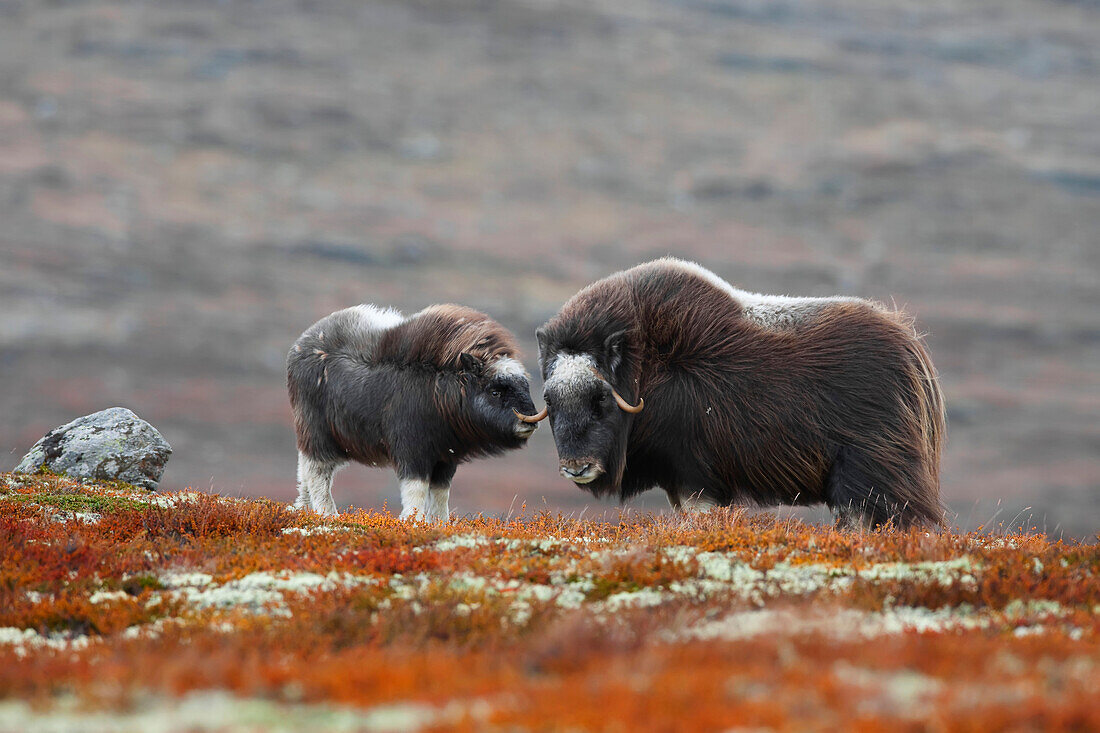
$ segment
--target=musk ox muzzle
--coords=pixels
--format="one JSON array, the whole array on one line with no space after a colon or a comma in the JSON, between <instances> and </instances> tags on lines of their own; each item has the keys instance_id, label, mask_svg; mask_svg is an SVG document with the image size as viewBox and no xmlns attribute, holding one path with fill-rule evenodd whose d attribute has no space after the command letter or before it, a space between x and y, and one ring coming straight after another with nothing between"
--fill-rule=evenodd
<instances>
[{"instance_id":1,"label":"musk ox muzzle","mask_svg":"<svg viewBox=\"0 0 1100 733\"><path fill-rule=\"evenodd\" d=\"M525 440L531 437L537 428L537 425L521 421L516 424L514 431L515 436L520 439Z\"/></svg>"},{"instance_id":2,"label":"musk ox muzzle","mask_svg":"<svg viewBox=\"0 0 1100 733\"><path fill-rule=\"evenodd\" d=\"M605 471L598 460L590 458L581 459L564 459L560 461L559 471L561 475L579 485L590 483L600 477Z\"/></svg>"}]
</instances>

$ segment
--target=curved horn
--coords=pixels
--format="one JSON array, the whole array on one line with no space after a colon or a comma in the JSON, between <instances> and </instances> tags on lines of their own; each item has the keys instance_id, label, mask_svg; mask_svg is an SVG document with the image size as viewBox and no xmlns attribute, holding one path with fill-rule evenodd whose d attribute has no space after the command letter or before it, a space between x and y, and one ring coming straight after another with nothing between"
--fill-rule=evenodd
<instances>
[{"instance_id":1,"label":"curved horn","mask_svg":"<svg viewBox=\"0 0 1100 733\"><path fill-rule=\"evenodd\" d=\"M524 415L513 408L513 411L519 420L526 423L537 423L548 417L548 407L544 407L540 412L534 415Z\"/></svg>"},{"instance_id":2,"label":"curved horn","mask_svg":"<svg viewBox=\"0 0 1100 733\"><path fill-rule=\"evenodd\" d=\"M632 406L621 396L613 388L612 390L613 396L618 406L624 411L632 414L636 414L640 412L644 409L644 399L640 397L637 405Z\"/></svg>"}]
</instances>

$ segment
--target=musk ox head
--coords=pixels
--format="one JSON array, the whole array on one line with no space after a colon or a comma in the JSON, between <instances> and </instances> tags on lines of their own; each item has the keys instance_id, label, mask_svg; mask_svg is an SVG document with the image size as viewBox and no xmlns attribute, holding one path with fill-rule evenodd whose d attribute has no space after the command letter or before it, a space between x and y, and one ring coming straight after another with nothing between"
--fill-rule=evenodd
<instances>
[{"instance_id":1,"label":"musk ox head","mask_svg":"<svg viewBox=\"0 0 1100 733\"><path fill-rule=\"evenodd\" d=\"M615 331L602 338L589 338L586 344L561 342L545 329L537 331L544 382L544 398L559 456L559 469L562 475L597 496L609 494L618 490L624 468L628 434L633 416L644 408L644 400L638 399L634 405L622 396L635 392L627 387L633 382L623 361L628 351L628 333L624 330Z\"/></svg>"},{"instance_id":2,"label":"musk ox head","mask_svg":"<svg viewBox=\"0 0 1100 733\"><path fill-rule=\"evenodd\" d=\"M537 427L536 423L520 418L533 414L535 410L531 397L527 375L521 363L510 357L497 358L487 362L468 353L463 353L460 358L461 367L466 379L465 389L470 418L476 429L504 447L512 448L521 447Z\"/></svg>"}]
</instances>

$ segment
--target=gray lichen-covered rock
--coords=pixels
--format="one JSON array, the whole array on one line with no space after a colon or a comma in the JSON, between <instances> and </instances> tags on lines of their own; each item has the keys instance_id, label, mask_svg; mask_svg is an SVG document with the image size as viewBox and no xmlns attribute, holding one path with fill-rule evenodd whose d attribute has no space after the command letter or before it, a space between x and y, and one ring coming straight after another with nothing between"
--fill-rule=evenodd
<instances>
[{"instance_id":1,"label":"gray lichen-covered rock","mask_svg":"<svg viewBox=\"0 0 1100 733\"><path fill-rule=\"evenodd\" d=\"M154 427L126 408L114 407L78 419L52 430L34 445L16 468L16 472L33 473L43 466L51 470L75 478L122 481L153 490L161 478L172 448Z\"/></svg>"}]
</instances>

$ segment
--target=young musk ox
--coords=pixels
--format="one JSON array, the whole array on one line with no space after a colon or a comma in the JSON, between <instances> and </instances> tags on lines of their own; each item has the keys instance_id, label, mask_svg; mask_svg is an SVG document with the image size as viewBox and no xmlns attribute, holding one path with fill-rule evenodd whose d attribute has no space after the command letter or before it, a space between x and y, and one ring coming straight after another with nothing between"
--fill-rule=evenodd
<instances>
[{"instance_id":1,"label":"young musk ox","mask_svg":"<svg viewBox=\"0 0 1100 733\"><path fill-rule=\"evenodd\" d=\"M563 475L595 495L625 499L651 488L663 488L675 508L700 509L729 504L828 504L844 525L941 525L943 517L938 478L939 461L945 435L944 403L933 365L909 317L868 301L850 297L804 298L762 295L739 290L697 264L667 257L614 274L581 290L537 333L547 406Z\"/></svg>"},{"instance_id":2,"label":"young musk ox","mask_svg":"<svg viewBox=\"0 0 1100 733\"><path fill-rule=\"evenodd\" d=\"M511 334L487 315L456 305L434 305L406 318L397 311L361 305L332 313L301 334L287 355L288 391L293 409L299 457L297 506L336 515L331 489L334 472L352 460L369 466L392 465L400 480L403 519L415 513L426 519L445 520L449 517L449 486L459 464L472 458L522 447L537 426L519 419L517 413L534 413L527 377Z\"/></svg>"}]
</instances>

